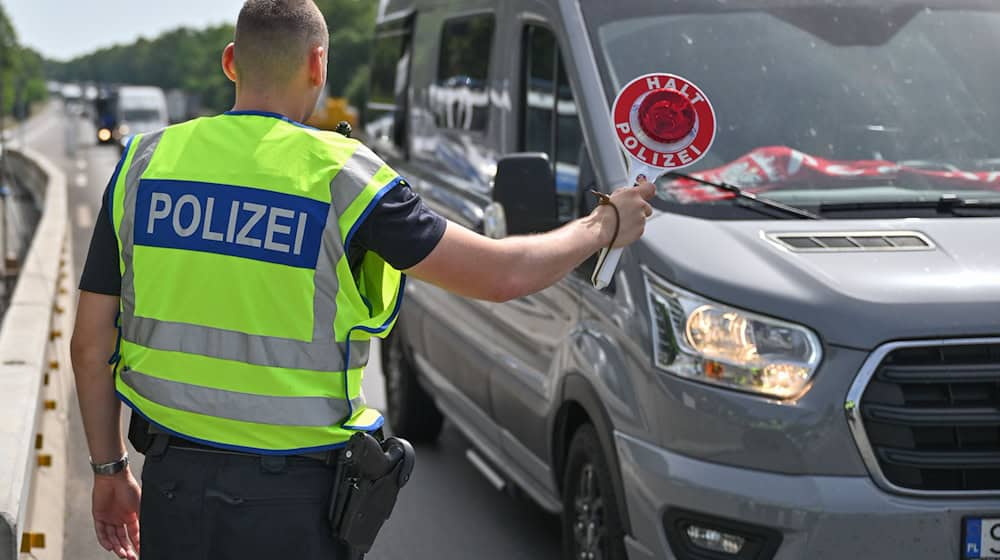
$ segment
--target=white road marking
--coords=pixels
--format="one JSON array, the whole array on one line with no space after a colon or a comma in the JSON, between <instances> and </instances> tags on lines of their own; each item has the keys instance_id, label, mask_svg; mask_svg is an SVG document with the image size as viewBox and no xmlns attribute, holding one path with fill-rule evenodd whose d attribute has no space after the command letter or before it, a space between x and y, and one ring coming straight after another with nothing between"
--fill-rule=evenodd
<instances>
[{"instance_id":1,"label":"white road marking","mask_svg":"<svg viewBox=\"0 0 1000 560\"><path fill-rule=\"evenodd\" d=\"M93 212L88 204L84 203L81 203L77 205L76 211L77 225L82 228L88 228L92 226L94 222Z\"/></svg>"},{"instance_id":2,"label":"white road marking","mask_svg":"<svg viewBox=\"0 0 1000 560\"><path fill-rule=\"evenodd\" d=\"M75 178L75 183L77 187L82 188L86 188L88 183L88 178L86 173L78 173Z\"/></svg>"},{"instance_id":3,"label":"white road marking","mask_svg":"<svg viewBox=\"0 0 1000 560\"><path fill-rule=\"evenodd\" d=\"M29 121L30 126L26 131L24 140L28 144L34 143L38 138L47 133L58 124L57 116L54 109L52 109L39 121Z\"/></svg>"},{"instance_id":4,"label":"white road marking","mask_svg":"<svg viewBox=\"0 0 1000 560\"><path fill-rule=\"evenodd\" d=\"M78 170L83 171L87 169L87 160L81 158L76 161L76 165Z\"/></svg>"}]
</instances>

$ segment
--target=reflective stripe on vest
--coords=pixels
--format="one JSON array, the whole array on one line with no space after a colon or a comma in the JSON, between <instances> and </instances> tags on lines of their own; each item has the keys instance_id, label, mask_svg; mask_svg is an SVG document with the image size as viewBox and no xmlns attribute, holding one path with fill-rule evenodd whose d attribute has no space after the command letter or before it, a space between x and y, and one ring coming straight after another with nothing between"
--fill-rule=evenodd
<instances>
[{"instance_id":1,"label":"reflective stripe on vest","mask_svg":"<svg viewBox=\"0 0 1000 560\"><path fill-rule=\"evenodd\" d=\"M241 421L286 426L329 426L341 422L350 412L350 407L359 408L364 404L363 396L352 400L350 404L346 400L317 397L276 397L226 391L169 381L124 368L119 375L123 383L162 406L190 412Z\"/></svg>"},{"instance_id":2,"label":"reflective stripe on vest","mask_svg":"<svg viewBox=\"0 0 1000 560\"><path fill-rule=\"evenodd\" d=\"M370 335L385 336L397 314L402 277L376 256L366 255L358 271L351 271L344 252L352 234L383 193L398 182L398 177L367 148L329 133L305 132L277 119L248 121L243 117L223 116L179 125L154 134L138 136L126 156L111 198L122 266L122 363L116 384L123 399L153 421L174 432L211 443L270 452L329 447L345 442L354 430L380 427L381 416L369 414L360 388L361 370L368 361ZM265 170L298 163L301 146L316 165L314 176L327 175L325 193L289 168L290 186L271 185L252 168L260 159ZM276 148L288 152L268 163L263 147L249 145L241 152L224 145L231 139L237 143L243 132L256 143L281 139ZM242 165L204 157L206 145L217 145ZM213 276L224 277L234 289L235 301L222 285L213 284ZM267 293L256 308L248 285ZM244 178L225 165L247 170ZM266 426L287 427L279 432Z\"/></svg>"},{"instance_id":3,"label":"reflective stripe on vest","mask_svg":"<svg viewBox=\"0 0 1000 560\"><path fill-rule=\"evenodd\" d=\"M338 343L331 340L322 340L309 343L275 337L255 336L197 325L175 323L134 316L123 322L123 338L155 349L196 354L258 365L293 369L326 370L337 371L364 367L368 362L369 348L363 344L356 344L350 353L351 364L344 364L342 357L347 355L347 343Z\"/></svg>"}]
</instances>

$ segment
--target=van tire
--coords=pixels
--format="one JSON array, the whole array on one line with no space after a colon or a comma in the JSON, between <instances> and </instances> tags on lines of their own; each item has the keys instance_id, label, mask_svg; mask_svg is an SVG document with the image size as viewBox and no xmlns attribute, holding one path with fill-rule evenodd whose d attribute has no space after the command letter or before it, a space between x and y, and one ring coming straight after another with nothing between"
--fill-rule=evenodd
<instances>
[{"instance_id":1,"label":"van tire","mask_svg":"<svg viewBox=\"0 0 1000 560\"><path fill-rule=\"evenodd\" d=\"M597 432L591 424L582 424L573 435L566 458L562 489L563 510L562 514L563 556L565 560L593 559L598 560L626 560L623 526L608 464L601 447Z\"/></svg>"},{"instance_id":2,"label":"van tire","mask_svg":"<svg viewBox=\"0 0 1000 560\"><path fill-rule=\"evenodd\" d=\"M382 363L385 380L387 418L393 434L406 438L416 443L427 443L435 441L441 433L443 422L443 416L434 401L421 386L401 329L398 329L385 340L382 346Z\"/></svg>"}]
</instances>

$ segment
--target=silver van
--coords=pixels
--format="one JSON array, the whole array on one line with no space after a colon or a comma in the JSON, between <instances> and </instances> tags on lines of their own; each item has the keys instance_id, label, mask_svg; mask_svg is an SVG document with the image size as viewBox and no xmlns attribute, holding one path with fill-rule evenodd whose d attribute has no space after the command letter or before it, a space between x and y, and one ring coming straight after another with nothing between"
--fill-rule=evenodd
<instances>
[{"instance_id":1,"label":"silver van","mask_svg":"<svg viewBox=\"0 0 1000 560\"><path fill-rule=\"evenodd\" d=\"M427 283L410 282L398 329L383 347L391 428L415 440L434 440L445 417L469 437L479 464L562 518L566 559L888 559L927 560L1000 558L1000 55L1000 5L994 0L383 0L379 16L368 101L362 116L365 138L442 216L495 237L543 231L593 209L592 188L607 192L626 181L626 166L608 113L619 87L648 72L668 72L685 77L706 92L718 115L718 134L708 156L685 171L705 181L734 185L802 211L797 213L677 176L659 179L655 213L643 238L625 252L612 286L600 292L589 283L594 261L542 293L500 304L462 299Z\"/></svg>"}]
</instances>

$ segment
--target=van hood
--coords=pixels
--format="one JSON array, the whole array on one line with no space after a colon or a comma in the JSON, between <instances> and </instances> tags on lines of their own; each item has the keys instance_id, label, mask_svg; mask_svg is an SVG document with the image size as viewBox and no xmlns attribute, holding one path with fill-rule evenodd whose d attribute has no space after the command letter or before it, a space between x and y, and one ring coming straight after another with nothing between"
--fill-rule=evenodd
<instances>
[{"instance_id":1,"label":"van hood","mask_svg":"<svg viewBox=\"0 0 1000 560\"><path fill-rule=\"evenodd\" d=\"M1000 218L789 221L714 221L662 213L648 223L645 235L635 249L642 263L676 285L722 303L802 324L815 330L827 343L868 350L890 340L931 338L1000 336ZM798 252L774 240L775 235L805 233L818 235L859 232L890 234L910 231L923 235L933 245L923 250L827 250Z\"/></svg>"}]
</instances>

